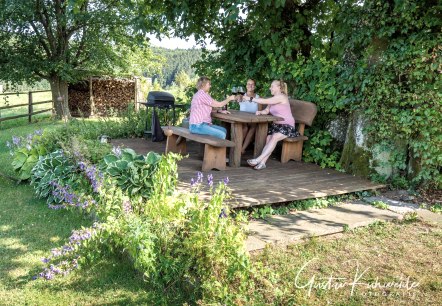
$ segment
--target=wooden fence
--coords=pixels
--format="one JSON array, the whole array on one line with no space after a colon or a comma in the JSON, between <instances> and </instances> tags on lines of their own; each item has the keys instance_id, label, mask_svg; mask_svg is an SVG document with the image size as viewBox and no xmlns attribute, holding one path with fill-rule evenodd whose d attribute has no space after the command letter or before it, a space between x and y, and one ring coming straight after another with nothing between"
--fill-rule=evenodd
<instances>
[{"instance_id":1,"label":"wooden fence","mask_svg":"<svg viewBox=\"0 0 442 306\"><path fill-rule=\"evenodd\" d=\"M24 117L28 117L29 124L32 120L32 116L38 114L46 112L53 111L53 104L50 108L37 111L34 111L33 108L36 105L51 103L54 101L50 100L34 102L33 99L33 93L50 92L50 90L42 90L38 91L21 92L15 93L0 93L0 96L10 96L20 94L28 94L28 103L25 103L7 106L0 106L0 112L5 109L10 109L19 107L28 106L28 112L25 114L21 114L12 116L2 117L0 115L0 122L19 118Z\"/></svg>"}]
</instances>

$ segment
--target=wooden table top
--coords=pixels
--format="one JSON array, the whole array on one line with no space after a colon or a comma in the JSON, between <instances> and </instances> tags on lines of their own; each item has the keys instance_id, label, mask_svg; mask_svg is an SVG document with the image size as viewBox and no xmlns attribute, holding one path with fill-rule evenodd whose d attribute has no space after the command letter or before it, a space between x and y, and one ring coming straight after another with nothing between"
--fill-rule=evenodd
<instances>
[{"instance_id":1,"label":"wooden table top","mask_svg":"<svg viewBox=\"0 0 442 306\"><path fill-rule=\"evenodd\" d=\"M226 122L235 123L235 122L246 123L255 123L270 122L282 120L284 119L282 118L270 115L257 115L253 113L239 111L237 110L229 110L230 114L226 114L214 112L212 112L212 118L216 118Z\"/></svg>"}]
</instances>

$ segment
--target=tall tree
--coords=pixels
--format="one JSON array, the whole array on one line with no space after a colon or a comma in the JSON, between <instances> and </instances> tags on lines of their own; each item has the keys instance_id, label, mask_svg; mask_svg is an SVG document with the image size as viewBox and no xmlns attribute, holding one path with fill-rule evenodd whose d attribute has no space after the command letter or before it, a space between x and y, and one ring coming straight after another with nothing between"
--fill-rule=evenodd
<instances>
[{"instance_id":1,"label":"tall tree","mask_svg":"<svg viewBox=\"0 0 442 306\"><path fill-rule=\"evenodd\" d=\"M208 38L220 48L215 52L207 52L203 54L203 60L197 68L198 73L207 74L215 79L213 91L225 89L230 84L238 84L250 77L266 82L271 78L288 77L285 72L285 64L292 61L301 56L309 58L315 46L323 45L325 40L329 39L333 28L332 23L335 5L335 0L264 0L260 1L252 0L237 0L233 1L209 0L203 2L193 1L179 1L166 0L156 2L163 7L165 16L165 25L173 29L175 35L186 37L194 35L197 41L204 45L204 39Z\"/></svg>"},{"instance_id":2,"label":"tall tree","mask_svg":"<svg viewBox=\"0 0 442 306\"><path fill-rule=\"evenodd\" d=\"M136 1L94 0L0 0L0 40L2 44L0 51L0 79L18 83L25 81L32 82L43 78L50 82L52 94L56 112L58 118L69 118L68 99L67 90L68 84L92 75L112 74L128 72L136 69L130 60L137 59L149 60L152 55L147 47L147 43L142 32L136 29L134 25L140 13ZM135 46L143 46L141 50L135 51ZM149 23L145 21L144 28L148 27Z\"/></svg>"}]
</instances>

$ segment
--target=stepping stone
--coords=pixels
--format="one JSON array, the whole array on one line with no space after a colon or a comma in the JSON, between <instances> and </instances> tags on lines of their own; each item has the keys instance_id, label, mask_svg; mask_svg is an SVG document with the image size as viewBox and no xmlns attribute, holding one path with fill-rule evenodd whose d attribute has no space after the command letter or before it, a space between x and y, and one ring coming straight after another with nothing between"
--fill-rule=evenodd
<instances>
[{"instance_id":1,"label":"stepping stone","mask_svg":"<svg viewBox=\"0 0 442 306\"><path fill-rule=\"evenodd\" d=\"M379 209L360 201L355 201L350 203L345 203L340 205L322 209L314 209L306 211L299 211L286 215L278 215L272 216L264 220L254 220L249 223L249 236L246 242L246 247L248 251L258 250L264 248L267 243L278 244L285 244L297 241L310 236L320 236L338 233L343 231L346 226L350 229L368 225L376 221L390 221L398 218L402 216L392 211Z\"/></svg>"},{"instance_id":2,"label":"stepping stone","mask_svg":"<svg viewBox=\"0 0 442 306\"><path fill-rule=\"evenodd\" d=\"M383 196L375 196L371 197L367 197L363 200L369 203L373 203L377 201L381 201L386 204L388 205L388 209L397 213L401 214L405 214L407 213L416 211L419 207L417 204L406 202L395 200L390 199Z\"/></svg>"}]
</instances>

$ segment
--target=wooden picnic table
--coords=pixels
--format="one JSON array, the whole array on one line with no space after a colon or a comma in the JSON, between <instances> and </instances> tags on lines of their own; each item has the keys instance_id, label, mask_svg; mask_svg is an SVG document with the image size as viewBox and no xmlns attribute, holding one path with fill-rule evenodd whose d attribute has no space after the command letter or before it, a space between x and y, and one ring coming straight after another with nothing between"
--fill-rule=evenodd
<instances>
[{"instance_id":1,"label":"wooden picnic table","mask_svg":"<svg viewBox=\"0 0 442 306\"><path fill-rule=\"evenodd\" d=\"M258 156L262 151L265 145L268 128L268 123L274 121L283 120L282 118L270 115L256 115L252 113L244 112L236 110L228 110L232 113L227 114L212 112L212 117L220 120L226 123L231 123L231 128L230 130L231 136L230 140L235 143L235 147L230 148L229 161L229 165L232 167L240 167L241 161L241 152L243 140L243 124L257 124L255 135L254 157Z\"/></svg>"}]
</instances>

